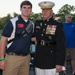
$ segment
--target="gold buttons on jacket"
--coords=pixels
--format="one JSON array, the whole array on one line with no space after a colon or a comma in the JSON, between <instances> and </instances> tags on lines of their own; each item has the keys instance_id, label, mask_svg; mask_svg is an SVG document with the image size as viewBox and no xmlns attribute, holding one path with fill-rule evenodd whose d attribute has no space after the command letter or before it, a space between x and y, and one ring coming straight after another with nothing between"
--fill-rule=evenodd
<instances>
[{"instance_id":1,"label":"gold buttons on jacket","mask_svg":"<svg viewBox=\"0 0 75 75\"><path fill-rule=\"evenodd\" d=\"M50 19L47 19L47 23L49 20Z\"/></svg>"},{"instance_id":2,"label":"gold buttons on jacket","mask_svg":"<svg viewBox=\"0 0 75 75\"><path fill-rule=\"evenodd\" d=\"M47 25L46 22L45 25Z\"/></svg>"},{"instance_id":3,"label":"gold buttons on jacket","mask_svg":"<svg viewBox=\"0 0 75 75\"><path fill-rule=\"evenodd\" d=\"M45 29L42 30L45 31Z\"/></svg>"},{"instance_id":4,"label":"gold buttons on jacket","mask_svg":"<svg viewBox=\"0 0 75 75\"><path fill-rule=\"evenodd\" d=\"M53 53L53 51L50 52Z\"/></svg>"},{"instance_id":5,"label":"gold buttons on jacket","mask_svg":"<svg viewBox=\"0 0 75 75\"><path fill-rule=\"evenodd\" d=\"M43 34L40 35L43 36Z\"/></svg>"}]
</instances>

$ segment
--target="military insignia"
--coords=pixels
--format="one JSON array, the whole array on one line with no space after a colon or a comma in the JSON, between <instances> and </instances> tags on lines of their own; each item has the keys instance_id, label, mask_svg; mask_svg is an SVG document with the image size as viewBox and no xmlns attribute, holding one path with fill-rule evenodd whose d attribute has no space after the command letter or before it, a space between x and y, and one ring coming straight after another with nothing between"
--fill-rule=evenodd
<instances>
[{"instance_id":1,"label":"military insignia","mask_svg":"<svg viewBox=\"0 0 75 75\"><path fill-rule=\"evenodd\" d=\"M46 29L46 34L48 34L55 35L56 27L56 25L48 25Z\"/></svg>"},{"instance_id":2,"label":"military insignia","mask_svg":"<svg viewBox=\"0 0 75 75\"><path fill-rule=\"evenodd\" d=\"M40 23L40 26L42 26L42 23Z\"/></svg>"},{"instance_id":3,"label":"military insignia","mask_svg":"<svg viewBox=\"0 0 75 75\"><path fill-rule=\"evenodd\" d=\"M40 26L36 26L36 28L40 29Z\"/></svg>"}]
</instances>

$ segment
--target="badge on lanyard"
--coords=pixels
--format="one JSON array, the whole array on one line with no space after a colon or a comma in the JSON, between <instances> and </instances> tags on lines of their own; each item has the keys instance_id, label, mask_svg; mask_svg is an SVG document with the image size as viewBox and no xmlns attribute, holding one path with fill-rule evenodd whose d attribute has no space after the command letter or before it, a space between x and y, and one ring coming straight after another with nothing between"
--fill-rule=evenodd
<instances>
[{"instance_id":1,"label":"badge on lanyard","mask_svg":"<svg viewBox=\"0 0 75 75\"><path fill-rule=\"evenodd\" d=\"M40 23L41 28L42 27L42 23Z\"/></svg>"}]
</instances>

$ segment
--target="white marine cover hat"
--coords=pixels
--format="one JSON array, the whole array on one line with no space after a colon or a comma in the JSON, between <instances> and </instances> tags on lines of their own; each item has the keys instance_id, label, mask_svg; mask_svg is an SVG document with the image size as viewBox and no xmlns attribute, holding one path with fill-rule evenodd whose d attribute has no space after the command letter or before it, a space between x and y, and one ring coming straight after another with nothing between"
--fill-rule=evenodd
<instances>
[{"instance_id":1,"label":"white marine cover hat","mask_svg":"<svg viewBox=\"0 0 75 75\"><path fill-rule=\"evenodd\" d=\"M45 8L53 8L55 5L55 3L50 1L43 1L38 4L42 9Z\"/></svg>"}]
</instances>

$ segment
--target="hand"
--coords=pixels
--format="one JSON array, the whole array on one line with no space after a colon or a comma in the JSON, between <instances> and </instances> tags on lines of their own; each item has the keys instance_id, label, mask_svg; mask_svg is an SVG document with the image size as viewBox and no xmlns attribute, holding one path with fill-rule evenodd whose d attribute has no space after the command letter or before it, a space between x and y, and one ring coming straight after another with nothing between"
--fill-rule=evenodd
<instances>
[{"instance_id":1,"label":"hand","mask_svg":"<svg viewBox=\"0 0 75 75\"><path fill-rule=\"evenodd\" d=\"M5 66L5 60L1 60L3 61L0 61L0 69L3 70L4 70Z\"/></svg>"},{"instance_id":2,"label":"hand","mask_svg":"<svg viewBox=\"0 0 75 75\"><path fill-rule=\"evenodd\" d=\"M62 71L62 66L60 65L56 65L56 72L58 72Z\"/></svg>"},{"instance_id":3,"label":"hand","mask_svg":"<svg viewBox=\"0 0 75 75\"><path fill-rule=\"evenodd\" d=\"M35 42L36 41L36 37L34 37L30 39L32 40L30 41Z\"/></svg>"}]
</instances>

